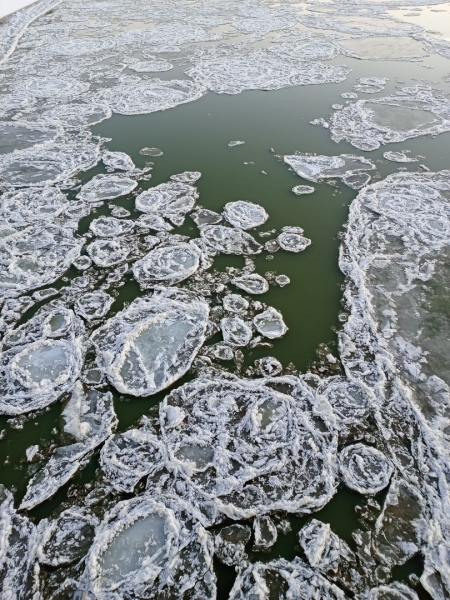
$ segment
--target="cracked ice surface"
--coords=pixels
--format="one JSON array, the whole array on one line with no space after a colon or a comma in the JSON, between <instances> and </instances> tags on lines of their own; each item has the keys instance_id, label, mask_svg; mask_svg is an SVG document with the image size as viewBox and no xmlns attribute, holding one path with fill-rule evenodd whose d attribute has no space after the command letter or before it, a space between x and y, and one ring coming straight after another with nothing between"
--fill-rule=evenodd
<instances>
[{"instance_id":1,"label":"cracked ice surface","mask_svg":"<svg viewBox=\"0 0 450 600\"><path fill-rule=\"evenodd\" d=\"M245 230L260 226L267 220L269 216L263 207L253 203L244 201L229 202L225 205L223 214L227 222L236 227Z\"/></svg>"},{"instance_id":2,"label":"cracked ice surface","mask_svg":"<svg viewBox=\"0 0 450 600\"><path fill-rule=\"evenodd\" d=\"M136 396L148 396L166 388L180 378L188 369L204 341L209 309L207 303L189 292L175 288L169 289L156 289L153 295L137 298L127 308L110 319L101 327L94 332L92 338L110 383L120 392Z\"/></svg>"},{"instance_id":3,"label":"cracked ice surface","mask_svg":"<svg viewBox=\"0 0 450 600\"><path fill-rule=\"evenodd\" d=\"M117 425L117 418L114 411L112 395L108 392L103 394L94 389L83 389L81 382L77 382L71 397L61 414L64 424L63 430L75 443L57 448L46 465L29 482L26 493L21 504L21 509L28 509L32 508L49 498L75 474L84 464L90 452L111 436Z\"/></svg>"},{"instance_id":4,"label":"cracked ice surface","mask_svg":"<svg viewBox=\"0 0 450 600\"><path fill-rule=\"evenodd\" d=\"M186 483L188 493L194 502L214 502L218 510L232 518L239 519L263 515L272 510L286 510L290 512L307 513L324 505L334 493L336 482L336 469L333 451L335 440L332 430L326 435L315 427L313 418L316 400L311 390L299 381L286 380L287 386L292 382L293 396L272 389L270 379L253 381L231 377L205 375L179 388L166 397L160 406L160 418L163 442L167 449L169 460Z\"/></svg>"},{"instance_id":5,"label":"cracked ice surface","mask_svg":"<svg viewBox=\"0 0 450 600\"><path fill-rule=\"evenodd\" d=\"M42 310L25 324L8 332L2 340L0 362L0 386L1 390L0 409L5 414L16 415L42 408L57 400L65 392L71 390L81 370L83 351L81 340L83 329L81 321L71 310L61 307L56 307L49 310Z\"/></svg>"},{"instance_id":6,"label":"cracked ice surface","mask_svg":"<svg viewBox=\"0 0 450 600\"><path fill-rule=\"evenodd\" d=\"M151 286L158 282L162 283L175 284L180 282L189 277L199 269L202 259L202 252L195 243L188 243L181 242L177 243L173 243L167 246L160 246L150 252L140 260L135 263L133 267L133 273L135 278L143 288Z\"/></svg>"},{"instance_id":7,"label":"cracked ice surface","mask_svg":"<svg viewBox=\"0 0 450 600\"><path fill-rule=\"evenodd\" d=\"M118 503L107 515L98 528L87 561L85 579L90 591L99 600L120 600L126 596L155 597L155 593L180 598L192 598L192 592L199 598L214 598L216 593L216 581L212 566L213 550L212 541L188 503L176 497L165 496L155 498L138 497Z\"/></svg>"}]
</instances>

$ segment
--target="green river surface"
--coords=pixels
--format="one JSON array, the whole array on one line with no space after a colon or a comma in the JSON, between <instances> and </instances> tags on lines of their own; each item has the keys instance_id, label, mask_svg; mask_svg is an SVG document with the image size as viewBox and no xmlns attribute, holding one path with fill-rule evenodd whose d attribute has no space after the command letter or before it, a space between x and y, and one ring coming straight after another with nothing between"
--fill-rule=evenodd
<instances>
[{"instance_id":1,"label":"green river surface","mask_svg":"<svg viewBox=\"0 0 450 600\"><path fill-rule=\"evenodd\" d=\"M329 62L348 65L353 70L344 83L290 88L277 91L248 91L235 96L209 94L196 101L163 112L134 116L116 115L92 128L93 133L111 139L106 145L109 150L127 152L139 168L149 161L154 162L151 180L140 182L140 190L165 182L171 175L187 170L200 171L202 176L197 185L200 196L197 204L220 213L226 202L242 199L261 204L271 216L265 225L251 232L262 243L271 238L259 238L258 231L280 230L285 225L301 226L313 243L305 252L294 254L279 249L269 261L266 252L255 258L257 272L263 275L268 271L287 275L292 282L283 289L273 285L266 294L257 298L281 311L289 330L283 339L275 340L273 347L244 350L246 366L262 356L273 355L285 366L292 362L300 372L306 372L318 359L317 351L323 343L337 356L336 331L340 325L343 278L338 266L340 235L346 223L349 205L358 193L339 182L314 184L302 180L282 162L281 156L299 151L330 155L348 153L364 155L378 164L374 180L385 177L401 167L416 171L418 163L401 165L383 160L382 153L387 150L411 150L411 156L423 155L421 162L432 170L449 168L450 133L434 138L423 138L383 147L374 152L364 153L343 142L336 146L327 129L310 125L311 119L330 116L333 103L344 103L339 94L350 91L357 77L391 77L385 91L369 97L385 96L399 87L425 81L448 92L450 86L441 79L449 74L448 60L435 56L422 62L361 61L342 57ZM51 449L52 444L59 445L58 422L62 405L55 403L23 424L21 430L5 416L0 417L3 442L0 446L0 481L15 493L16 500L20 501L34 468L25 461L25 448L35 444ZM354 548L352 532L360 527L354 508L362 502L362 497L343 486L328 505L314 517L331 524L333 530ZM123 397L109 387L115 398L115 409L119 419L118 432L127 429L144 414L155 414L159 402L169 390L148 398ZM79 487L95 480L98 461L98 450L86 468L51 499L30 512L37 520L49 516L56 507L76 494ZM306 517L288 517L293 531L281 536L268 553L249 554L251 560L271 560L280 556L292 560L296 554L297 534ZM131 277L112 306L111 315L141 294L137 284ZM217 563L219 600L226 599L235 575L234 570ZM421 559L416 557L394 571L394 579L403 580L411 573L421 574ZM245 265L242 257L218 256L214 261L214 269ZM111 213L106 203L80 222L79 234L84 234L93 218ZM174 232L197 238L198 229L190 217ZM295 196L290 189L299 184L315 185L315 194ZM134 195L111 201L130 210L134 219L139 215L134 210ZM141 156L138 151L144 147L162 148L164 155L160 157ZM74 267L52 287L60 287L81 274ZM165 79L182 78L185 66L180 66L160 76ZM80 175L83 182L104 171L103 165ZM44 302L37 304L24 315L21 322L28 320ZM245 145L229 148L230 140L245 140ZM416 591L421 599L430 597L419 585ZM188 375L175 383L175 388L193 376ZM209 343L219 340L217 335Z\"/></svg>"}]
</instances>

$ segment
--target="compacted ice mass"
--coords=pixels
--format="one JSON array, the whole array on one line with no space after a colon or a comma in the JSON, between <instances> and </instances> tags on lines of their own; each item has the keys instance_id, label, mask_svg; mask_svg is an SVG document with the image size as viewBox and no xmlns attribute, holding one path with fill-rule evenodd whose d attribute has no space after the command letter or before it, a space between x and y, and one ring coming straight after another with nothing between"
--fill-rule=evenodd
<instances>
[{"instance_id":1,"label":"compacted ice mass","mask_svg":"<svg viewBox=\"0 0 450 600\"><path fill-rule=\"evenodd\" d=\"M418 144L430 149L450 131L448 4L436 0L312 1L218 0L212 3L129 0L40 0L0 21L0 573L0 598L7 600L170 600L341 600L443 600L450 598L449 321L450 171L432 167L446 153L441 149L423 165ZM296 365L318 320L326 322L332 301L318 285L340 266L343 309L335 320L337 345L322 339L317 360L301 373ZM270 120L254 138L236 102L245 100L257 116L260 98L275 98ZM237 107L219 144L234 170L220 181L223 164L214 153L218 103ZM190 105L208 122L208 163L202 167L202 137L186 142L184 126ZM256 165L260 134L272 137L264 151L266 194L254 190L249 165ZM175 115L176 145L146 114ZM294 105L293 143L274 133ZM131 119L141 119L144 141L121 136ZM283 188L293 212L284 209ZM333 247L332 261L320 262ZM331 230L337 212L343 220Z\"/></svg>"}]
</instances>

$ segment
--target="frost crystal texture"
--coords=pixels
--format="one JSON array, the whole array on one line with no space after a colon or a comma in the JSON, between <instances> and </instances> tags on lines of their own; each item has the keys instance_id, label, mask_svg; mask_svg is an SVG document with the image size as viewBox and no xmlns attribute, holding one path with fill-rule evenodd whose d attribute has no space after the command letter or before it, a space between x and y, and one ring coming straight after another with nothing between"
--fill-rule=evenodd
<instances>
[{"instance_id":1,"label":"frost crystal texture","mask_svg":"<svg viewBox=\"0 0 450 600\"><path fill-rule=\"evenodd\" d=\"M166 496L159 498L135 498L118 503L107 515L97 530L93 545L88 556L86 575L90 593L100 600L121 599L127 596L133 596L153 598L164 595L185 599L192 598L193 592L199 598L213 598L216 592L215 577L212 568L213 545L209 535L192 513L190 505L174 497Z\"/></svg>"},{"instance_id":2,"label":"frost crystal texture","mask_svg":"<svg viewBox=\"0 0 450 600\"><path fill-rule=\"evenodd\" d=\"M2 342L2 352L0 360L0 383L1 389L0 408L3 413L12 415L25 413L42 408L57 400L63 393L71 390L81 370L83 351L81 341L83 327L80 321L71 310L62 307L40 312L26 323L6 334Z\"/></svg>"},{"instance_id":3,"label":"frost crystal texture","mask_svg":"<svg viewBox=\"0 0 450 600\"><path fill-rule=\"evenodd\" d=\"M255 273L251 273L251 274L239 276L232 279L231 282L237 287L251 294L263 294L269 290L269 284L267 280L263 277Z\"/></svg>"},{"instance_id":4,"label":"frost crystal texture","mask_svg":"<svg viewBox=\"0 0 450 600\"><path fill-rule=\"evenodd\" d=\"M110 319L101 327L94 332L92 339L110 382L119 392L137 396L148 396L166 388L180 378L189 368L197 352L204 341L209 309L205 301L188 292L176 288L168 289L155 289L154 295L137 298L126 309Z\"/></svg>"},{"instance_id":5,"label":"frost crystal texture","mask_svg":"<svg viewBox=\"0 0 450 600\"><path fill-rule=\"evenodd\" d=\"M96 175L86 184L82 187L77 197L81 200L89 202L99 202L110 199L113 199L129 193L137 186L137 182L128 178L115 175Z\"/></svg>"},{"instance_id":6,"label":"frost crystal texture","mask_svg":"<svg viewBox=\"0 0 450 600\"><path fill-rule=\"evenodd\" d=\"M186 483L193 502L214 502L220 512L234 519L239 519L266 514L272 510L285 510L289 512L307 513L324 505L334 493L336 468L333 453L335 438L331 429L326 435L315 426L311 409L315 402L312 392L300 383L294 384L294 396L272 389L270 380L246 380L233 377L212 377L204 375L172 392L164 400L160 406L160 419L163 439L170 460Z\"/></svg>"},{"instance_id":7,"label":"frost crystal texture","mask_svg":"<svg viewBox=\"0 0 450 600\"><path fill-rule=\"evenodd\" d=\"M200 234L208 253L215 254L216 252L239 255L244 254L250 255L260 253L262 248L251 235L239 229L218 225L206 225L200 227Z\"/></svg>"},{"instance_id":8,"label":"frost crystal texture","mask_svg":"<svg viewBox=\"0 0 450 600\"><path fill-rule=\"evenodd\" d=\"M348 446L341 452L340 459L341 474L346 485L350 488L363 494L375 494L381 491L388 485L392 472L392 466L383 454L378 450L372 447L361 444Z\"/></svg>"}]
</instances>

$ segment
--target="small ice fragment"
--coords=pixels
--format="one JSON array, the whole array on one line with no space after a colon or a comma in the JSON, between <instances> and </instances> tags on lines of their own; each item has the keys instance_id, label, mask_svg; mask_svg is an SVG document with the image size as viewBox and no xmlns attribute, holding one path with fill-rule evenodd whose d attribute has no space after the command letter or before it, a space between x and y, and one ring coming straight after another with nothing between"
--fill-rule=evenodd
<instances>
[{"instance_id":1,"label":"small ice fragment","mask_svg":"<svg viewBox=\"0 0 450 600\"><path fill-rule=\"evenodd\" d=\"M297 195L299 195L312 194L315 190L315 188L311 186L303 185L298 185L292 188L292 192Z\"/></svg>"},{"instance_id":2,"label":"small ice fragment","mask_svg":"<svg viewBox=\"0 0 450 600\"><path fill-rule=\"evenodd\" d=\"M92 261L90 257L85 255L83 255L74 260L72 264L78 269L83 271L87 269L92 265Z\"/></svg>"},{"instance_id":3,"label":"small ice fragment","mask_svg":"<svg viewBox=\"0 0 450 600\"><path fill-rule=\"evenodd\" d=\"M220 214L210 210L202 208L199 208L191 212L190 216L197 226L204 225L217 224L222 220L222 216Z\"/></svg>"},{"instance_id":4,"label":"small ice fragment","mask_svg":"<svg viewBox=\"0 0 450 600\"><path fill-rule=\"evenodd\" d=\"M119 206L114 206L109 208L111 208L111 215L116 218L125 218L131 215L130 211L129 211L123 207Z\"/></svg>"},{"instance_id":5,"label":"small ice fragment","mask_svg":"<svg viewBox=\"0 0 450 600\"><path fill-rule=\"evenodd\" d=\"M234 524L223 528L215 538L215 554L222 563L228 566L240 566L247 561L247 555L245 552L245 545L249 542L251 535L251 531L248 526L239 524Z\"/></svg>"},{"instance_id":6,"label":"small ice fragment","mask_svg":"<svg viewBox=\"0 0 450 600\"><path fill-rule=\"evenodd\" d=\"M223 336L224 342L233 346L246 346L250 341L252 337L252 330L240 317L226 317L220 320L220 324Z\"/></svg>"},{"instance_id":7,"label":"small ice fragment","mask_svg":"<svg viewBox=\"0 0 450 600\"><path fill-rule=\"evenodd\" d=\"M110 267L124 262L130 253L131 249L129 245L125 239L117 238L119 239L99 239L88 245L86 249L93 262L99 267Z\"/></svg>"},{"instance_id":8,"label":"small ice fragment","mask_svg":"<svg viewBox=\"0 0 450 600\"><path fill-rule=\"evenodd\" d=\"M386 160L394 162L403 163L407 163L416 162L419 160L416 158L411 158L407 156L405 152L398 152L388 151L383 153L383 156Z\"/></svg>"},{"instance_id":9,"label":"small ice fragment","mask_svg":"<svg viewBox=\"0 0 450 600\"><path fill-rule=\"evenodd\" d=\"M275 277L275 282L281 287L283 287L289 284L290 282L290 278L287 276L283 274L281 274Z\"/></svg>"},{"instance_id":10,"label":"small ice fragment","mask_svg":"<svg viewBox=\"0 0 450 600\"><path fill-rule=\"evenodd\" d=\"M374 170L376 165L366 158L355 155L344 154L339 156L329 156L298 153L297 154L283 157L283 160L300 176L312 182L318 182L323 179L330 178L340 178L349 172ZM342 114L342 111L336 114Z\"/></svg>"},{"instance_id":11,"label":"small ice fragment","mask_svg":"<svg viewBox=\"0 0 450 600\"><path fill-rule=\"evenodd\" d=\"M242 313L247 311L249 307L249 303L246 299L241 296L237 294L227 294L223 299L223 303L224 309L230 312L238 313Z\"/></svg>"},{"instance_id":12,"label":"small ice fragment","mask_svg":"<svg viewBox=\"0 0 450 600\"><path fill-rule=\"evenodd\" d=\"M277 529L271 518L267 515L255 518L253 523L255 544L254 550L266 550L272 546L276 542L278 535Z\"/></svg>"},{"instance_id":13,"label":"small ice fragment","mask_svg":"<svg viewBox=\"0 0 450 600\"><path fill-rule=\"evenodd\" d=\"M132 221L120 220L113 217L99 217L101 218L95 219L91 222L89 227L92 232L95 235L99 237L114 237L128 233L132 231L134 225Z\"/></svg>"},{"instance_id":14,"label":"small ice fragment","mask_svg":"<svg viewBox=\"0 0 450 600\"><path fill-rule=\"evenodd\" d=\"M221 252L225 254L234 254L239 255L244 254L258 254L262 251L262 247L251 235L240 229L218 225L206 225L200 227L200 234L202 239L205 243L207 249L213 252Z\"/></svg>"},{"instance_id":15,"label":"small ice fragment","mask_svg":"<svg viewBox=\"0 0 450 600\"><path fill-rule=\"evenodd\" d=\"M75 312L86 320L89 321L99 319L105 316L109 310L114 300L111 296L100 290L96 290L96 291L85 293L76 300L74 307Z\"/></svg>"},{"instance_id":16,"label":"small ice fragment","mask_svg":"<svg viewBox=\"0 0 450 600\"><path fill-rule=\"evenodd\" d=\"M144 156L158 157L163 155L163 151L161 149L157 148L153 148L145 147L140 150L139 153L140 154Z\"/></svg>"},{"instance_id":17,"label":"small ice fragment","mask_svg":"<svg viewBox=\"0 0 450 600\"><path fill-rule=\"evenodd\" d=\"M136 168L132 160L126 153L122 152L117 152L105 151L102 156L102 160L106 167L113 170L132 171Z\"/></svg>"},{"instance_id":18,"label":"small ice fragment","mask_svg":"<svg viewBox=\"0 0 450 600\"><path fill-rule=\"evenodd\" d=\"M196 244L192 243L178 242L180 243L172 243L166 246L160 246L152 250L140 260L133 265L133 274L141 287L148 287L158 282L163 282L170 285L178 283L189 277L199 269L202 256L202 252Z\"/></svg>"},{"instance_id":19,"label":"small ice fragment","mask_svg":"<svg viewBox=\"0 0 450 600\"><path fill-rule=\"evenodd\" d=\"M282 337L288 329L283 320L281 313L271 307L254 317L253 322L256 328L260 334L270 339L274 339Z\"/></svg>"},{"instance_id":20,"label":"small ice fragment","mask_svg":"<svg viewBox=\"0 0 450 600\"><path fill-rule=\"evenodd\" d=\"M274 377L278 375L282 372L282 365L276 358L268 356L270 357L264 357L255 361L255 366L260 375L264 377Z\"/></svg>"},{"instance_id":21,"label":"small ice fragment","mask_svg":"<svg viewBox=\"0 0 450 600\"><path fill-rule=\"evenodd\" d=\"M311 244L311 240L297 233L292 232L288 231L284 231L277 237L277 241L279 245L283 250L296 253L303 251Z\"/></svg>"},{"instance_id":22,"label":"small ice fragment","mask_svg":"<svg viewBox=\"0 0 450 600\"><path fill-rule=\"evenodd\" d=\"M250 274L241 276L235 278L230 281L237 287L251 294L263 294L269 290L269 284L265 278L255 273Z\"/></svg>"},{"instance_id":23,"label":"small ice fragment","mask_svg":"<svg viewBox=\"0 0 450 600\"><path fill-rule=\"evenodd\" d=\"M346 93L342 93L341 96L344 99L357 99L357 94L352 92L344 92Z\"/></svg>"},{"instance_id":24,"label":"small ice fragment","mask_svg":"<svg viewBox=\"0 0 450 600\"><path fill-rule=\"evenodd\" d=\"M227 361L233 360L234 356L234 352L230 346L223 343L219 343L210 347L213 355L216 359L220 360Z\"/></svg>"},{"instance_id":25,"label":"small ice fragment","mask_svg":"<svg viewBox=\"0 0 450 600\"><path fill-rule=\"evenodd\" d=\"M367 185L371 181L371 177L368 173L360 172L348 172L343 175L341 179L346 185L352 189L358 190Z\"/></svg>"},{"instance_id":26,"label":"small ice fragment","mask_svg":"<svg viewBox=\"0 0 450 600\"><path fill-rule=\"evenodd\" d=\"M39 446L38 445L34 445L29 447L25 450L27 462L32 462L34 458L39 450Z\"/></svg>"},{"instance_id":27,"label":"small ice fragment","mask_svg":"<svg viewBox=\"0 0 450 600\"><path fill-rule=\"evenodd\" d=\"M237 140L235 141L230 141L228 144L229 147L234 147L236 146L245 144L245 141L241 141Z\"/></svg>"},{"instance_id":28,"label":"small ice fragment","mask_svg":"<svg viewBox=\"0 0 450 600\"><path fill-rule=\"evenodd\" d=\"M382 452L370 446L359 443L345 447L340 456L341 473L345 484L350 488L362 494L372 495L377 493L384 489L389 483L393 470L392 466Z\"/></svg>"},{"instance_id":29,"label":"small ice fragment","mask_svg":"<svg viewBox=\"0 0 450 600\"><path fill-rule=\"evenodd\" d=\"M264 245L264 249L270 253L273 253L278 251L280 247L277 241L278 240L273 239L272 240L268 240Z\"/></svg>"}]
</instances>

